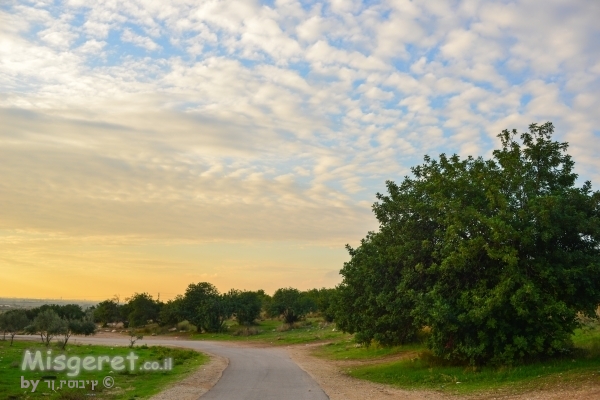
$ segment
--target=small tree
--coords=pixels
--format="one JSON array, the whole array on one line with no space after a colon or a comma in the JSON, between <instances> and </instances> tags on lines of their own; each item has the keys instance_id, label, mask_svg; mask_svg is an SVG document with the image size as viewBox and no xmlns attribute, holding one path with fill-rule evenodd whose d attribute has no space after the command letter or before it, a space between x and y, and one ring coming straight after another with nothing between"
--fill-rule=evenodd
<instances>
[{"instance_id":1,"label":"small tree","mask_svg":"<svg viewBox=\"0 0 600 400\"><path fill-rule=\"evenodd\" d=\"M207 332L222 332L226 330L225 322L232 316L233 310L233 305L231 297L226 294L220 294L211 298L210 298L206 305L203 328Z\"/></svg>"},{"instance_id":2,"label":"small tree","mask_svg":"<svg viewBox=\"0 0 600 400\"><path fill-rule=\"evenodd\" d=\"M202 282L197 284L190 284L187 289L181 305L182 315L191 323L197 327L198 331L215 332L220 332L224 330L225 326L225 322L232 314L232 305L229 296L221 295L215 286L207 282Z\"/></svg>"},{"instance_id":3,"label":"small tree","mask_svg":"<svg viewBox=\"0 0 600 400\"><path fill-rule=\"evenodd\" d=\"M128 331L130 343L128 347L133 348L135 343L139 340L143 339L143 335L138 333L133 329L129 329Z\"/></svg>"},{"instance_id":4,"label":"small tree","mask_svg":"<svg viewBox=\"0 0 600 400\"><path fill-rule=\"evenodd\" d=\"M96 330L96 326L93 322L84 320L64 320L65 327L62 332L63 338L60 342L63 350L65 349L68 342L70 338L73 334L78 335L82 335L87 336L95 334Z\"/></svg>"},{"instance_id":5,"label":"small tree","mask_svg":"<svg viewBox=\"0 0 600 400\"><path fill-rule=\"evenodd\" d=\"M6 313L0 313L0 329L3 333L3 337L2 340L4 341L6 340L6 336L7 330L6 323L5 319Z\"/></svg>"},{"instance_id":6,"label":"small tree","mask_svg":"<svg viewBox=\"0 0 600 400\"><path fill-rule=\"evenodd\" d=\"M179 295L174 299L167 301L162 307L158 317L160 326L169 325L174 325L180 322L182 322L185 318L183 314L183 296Z\"/></svg>"},{"instance_id":7,"label":"small tree","mask_svg":"<svg viewBox=\"0 0 600 400\"><path fill-rule=\"evenodd\" d=\"M47 310L40 312L35 318L32 325L32 331L36 332L40 335L42 342L47 346L49 346L51 340L55 335L63 333L67 329L66 322L60 318L56 312L51 309L47 309Z\"/></svg>"},{"instance_id":8,"label":"small tree","mask_svg":"<svg viewBox=\"0 0 600 400\"><path fill-rule=\"evenodd\" d=\"M259 318L262 306L262 300L257 292L245 291L241 291L232 289L228 294L229 298L232 303L232 310L239 325L249 326L253 324L256 319Z\"/></svg>"},{"instance_id":9,"label":"small tree","mask_svg":"<svg viewBox=\"0 0 600 400\"><path fill-rule=\"evenodd\" d=\"M334 319L334 297L336 293L336 289L332 288L325 288L317 289L315 288L303 293L312 300L315 305L315 309L310 311L316 311L320 313L324 319L328 322L332 322Z\"/></svg>"},{"instance_id":10,"label":"small tree","mask_svg":"<svg viewBox=\"0 0 600 400\"><path fill-rule=\"evenodd\" d=\"M94 310L94 321L100 323L104 326L111 322L116 322L122 320L120 313L120 307L121 307L116 299L112 299L110 300L106 300L99 303Z\"/></svg>"},{"instance_id":11,"label":"small tree","mask_svg":"<svg viewBox=\"0 0 600 400\"><path fill-rule=\"evenodd\" d=\"M22 331L29 325L30 321L27 317L25 310L11 310L1 315L1 320L2 328L4 331L9 333L10 339L10 346L12 346L14 337L19 331Z\"/></svg>"},{"instance_id":12,"label":"small tree","mask_svg":"<svg viewBox=\"0 0 600 400\"><path fill-rule=\"evenodd\" d=\"M271 301L270 310L270 314L274 316L280 316L283 318L284 322L291 326L295 322L299 320L314 307L314 303L309 298L305 296L296 289L292 288L279 288L274 294Z\"/></svg>"},{"instance_id":13,"label":"small tree","mask_svg":"<svg viewBox=\"0 0 600 400\"><path fill-rule=\"evenodd\" d=\"M158 319L161 303L155 301L151 295L147 293L135 293L129 300L125 307L128 313L127 318L131 327L136 327L146 325L150 320L155 321Z\"/></svg>"}]
</instances>

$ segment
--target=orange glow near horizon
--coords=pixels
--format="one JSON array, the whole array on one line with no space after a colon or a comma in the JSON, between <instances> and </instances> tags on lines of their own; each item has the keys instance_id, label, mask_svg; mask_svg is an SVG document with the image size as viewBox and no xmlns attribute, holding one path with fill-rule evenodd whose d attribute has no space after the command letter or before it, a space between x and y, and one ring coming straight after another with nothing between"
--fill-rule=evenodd
<instances>
[{"instance_id":1,"label":"orange glow near horizon","mask_svg":"<svg viewBox=\"0 0 600 400\"><path fill-rule=\"evenodd\" d=\"M292 286L302 290L317 287L331 287L340 282L339 270L348 257L345 249L311 245L299 245L291 243L218 243L161 245L156 243L116 244L71 243L64 239L13 244L11 251L4 253L4 262L8 267L3 271L0 297L70 299L100 301L117 296L123 301L136 292L147 292L157 299L167 300L184 293L189 284L205 281L212 283L222 292L232 288L250 290L264 289L268 293L273 293L277 288Z\"/></svg>"}]
</instances>

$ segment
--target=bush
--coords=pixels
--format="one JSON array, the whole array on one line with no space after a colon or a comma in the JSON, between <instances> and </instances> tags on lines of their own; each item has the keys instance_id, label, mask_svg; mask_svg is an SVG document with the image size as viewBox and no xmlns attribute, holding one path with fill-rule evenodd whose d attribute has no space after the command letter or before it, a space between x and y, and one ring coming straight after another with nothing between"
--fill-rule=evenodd
<instances>
[{"instance_id":1,"label":"bush","mask_svg":"<svg viewBox=\"0 0 600 400\"><path fill-rule=\"evenodd\" d=\"M179 322L176 326L177 330L187 332L192 332L197 330L197 328L189 322L187 321L181 321L183 322Z\"/></svg>"},{"instance_id":2,"label":"bush","mask_svg":"<svg viewBox=\"0 0 600 400\"><path fill-rule=\"evenodd\" d=\"M254 327L240 327L237 329L235 329L232 333L233 336L251 336L260 334L261 332L258 328Z\"/></svg>"}]
</instances>

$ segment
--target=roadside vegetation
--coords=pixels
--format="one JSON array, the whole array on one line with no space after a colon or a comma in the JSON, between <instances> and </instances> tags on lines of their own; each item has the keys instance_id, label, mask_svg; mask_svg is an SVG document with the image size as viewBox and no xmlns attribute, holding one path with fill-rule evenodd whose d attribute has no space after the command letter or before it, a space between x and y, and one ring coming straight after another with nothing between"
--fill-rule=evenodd
<instances>
[{"instance_id":1,"label":"roadside vegetation","mask_svg":"<svg viewBox=\"0 0 600 400\"><path fill-rule=\"evenodd\" d=\"M15 341L11 347L7 341L0 341L0 391L2 398L15 400L26 399L80 400L99 396L104 399L113 400L147 398L161 391L171 384L182 379L208 361L209 357L196 351L162 347L137 346L134 350L140 361L158 361L162 363L165 358L173 358L173 369L169 371L125 371L115 372L108 369L101 372L82 370L76 378L67 376L68 371L21 371L24 353L27 349L33 353L39 349L44 355L51 349L53 358L65 353L66 357L81 356L111 356L126 356L132 351L128 348L85 345L71 345L65 351L60 344L53 344L48 348L42 342L22 341ZM97 380L99 384L94 391L89 390L89 382L85 390L64 388L53 392L43 380L54 380L56 390L61 380L76 380L88 381ZM41 380L35 392L21 388L21 375L30 380ZM107 376L113 376L115 385L109 389L104 387L102 381Z\"/></svg>"},{"instance_id":2,"label":"roadside vegetation","mask_svg":"<svg viewBox=\"0 0 600 400\"><path fill-rule=\"evenodd\" d=\"M512 366L486 366L478 367L465 364L453 363L435 356L423 345L417 348L414 344L388 348L372 349L360 347L345 346L341 343L324 347L317 352L318 356L340 360L367 360L371 362L345 366L344 372L354 377L392 385L407 389L427 389L459 394L502 393L506 394L534 390L551 390L557 387L575 387L585 384L597 384L600 377L600 327L593 330L577 329L572 337L574 346L571 352L561 356L527 362ZM399 356L397 361L389 361L390 356Z\"/></svg>"}]
</instances>

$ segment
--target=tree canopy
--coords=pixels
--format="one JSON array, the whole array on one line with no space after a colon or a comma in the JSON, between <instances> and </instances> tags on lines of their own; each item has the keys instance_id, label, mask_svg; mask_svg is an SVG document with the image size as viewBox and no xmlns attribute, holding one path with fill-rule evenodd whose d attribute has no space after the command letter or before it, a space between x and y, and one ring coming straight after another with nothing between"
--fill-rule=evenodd
<instances>
[{"instance_id":1,"label":"tree canopy","mask_svg":"<svg viewBox=\"0 0 600 400\"><path fill-rule=\"evenodd\" d=\"M197 327L198 331L215 332L220 332L226 329L225 322L232 314L232 303L229 296L221 294L215 286L207 282L199 282L201 283L189 285L182 300L180 309L183 317Z\"/></svg>"},{"instance_id":2,"label":"tree canopy","mask_svg":"<svg viewBox=\"0 0 600 400\"><path fill-rule=\"evenodd\" d=\"M307 296L294 288L279 288L274 294L272 298L269 311L272 316L281 316L286 323L290 325L299 320L310 311L315 308L314 302Z\"/></svg>"},{"instance_id":3,"label":"tree canopy","mask_svg":"<svg viewBox=\"0 0 600 400\"><path fill-rule=\"evenodd\" d=\"M412 340L424 326L431 330L428 343L434 354L448 359L467 360L474 364L518 362L528 357L551 355L569 350L571 334L577 325L577 313L592 315L600 302L600 192L592 192L590 181L577 188L573 159L567 154L568 144L551 140L554 128L551 123L529 125L529 132L504 131L500 134L501 148L494 151L491 159L440 155L438 160L426 156L423 164L412 168L412 176L404 178L401 184L387 181L387 195L378 194L373 209L380 224L379 232L370 232L357 249L348 247L351 258L342 268L343 281L339 287L336 319L341 329L357 333L357 339L365 343L376 340L387 345Z\"/></svg>"}]
</instances>

